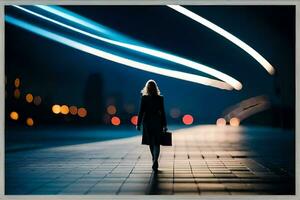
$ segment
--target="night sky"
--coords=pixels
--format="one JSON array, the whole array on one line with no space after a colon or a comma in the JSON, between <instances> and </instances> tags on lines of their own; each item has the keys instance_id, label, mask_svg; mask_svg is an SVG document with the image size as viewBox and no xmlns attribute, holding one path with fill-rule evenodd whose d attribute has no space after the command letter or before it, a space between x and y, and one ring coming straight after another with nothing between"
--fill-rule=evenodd
<instances>
[{"instance_id":1,"label":"night sky","mask_svg":"<svg viewBox=\"0 0 300 200\"><path fill-rule=\"evenodd\" d=\"M16 76L21 77L23 90L41 95L46 98L51 98L53 102L60 104L82 104L84 90L88 76L93 73L99 73L103 79L104 89L104 97L119 95L124 103L131 103L138 106L140 97L140 91L148 79L155 79L165 99L165 105L168 113L172 107L180 108L183 113L192 113L198 122L213 123L227 107L254 96L261 95L269 96L273 104L294 108L295 94L295 6L184 6L228 31L252 47L271 63L276 68L276 75L272 76L255 60L247 53L226 39L209 29L179 13L165 6L63 6L63 7L152 47L210 66L227 74L242 82L244 88L240 91L228 91L146 72L131 68L99 58L39 36L7 23L5 25L5 66L8 81L13 81ZM19 11L13 7L5 6L5 13L22 19Z\"/></svg>"}]
</instances>

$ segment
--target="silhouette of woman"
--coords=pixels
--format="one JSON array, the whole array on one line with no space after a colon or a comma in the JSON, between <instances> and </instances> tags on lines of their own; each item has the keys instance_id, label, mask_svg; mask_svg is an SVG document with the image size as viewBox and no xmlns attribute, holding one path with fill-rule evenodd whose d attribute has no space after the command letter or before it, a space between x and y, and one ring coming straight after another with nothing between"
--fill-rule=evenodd
<instances>
[{"instance_id":1,"label":"silhouette of woman","mask_svg":"<svg viewBox=\"0 0 300 200\"><path fill-rule=\"evenodd\" d=\"M164 101L163 96L160 95L160 92L156 83L154 80L148 80L145 85L141 92L142 94L140 105L140 110L139 110L137 126L136 127L139 131L142 123L143 131L142 144L149 145L152 157L153 164L151 168L155 171L159 170L158 169L158 160L160 152L160 136L163 131L167 131L167 126L165 113L164 106Z\"/></svg>"}]
</instances>

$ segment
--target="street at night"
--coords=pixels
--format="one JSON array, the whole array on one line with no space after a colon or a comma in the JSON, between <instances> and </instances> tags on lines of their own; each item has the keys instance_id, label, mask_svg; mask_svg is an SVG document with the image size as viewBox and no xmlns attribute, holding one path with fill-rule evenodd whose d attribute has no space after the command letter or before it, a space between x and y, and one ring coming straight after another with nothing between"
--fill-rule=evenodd
<instances>
[{"instance_id":1,"label":"street at night","mask_svg":"<svg viewBox=\"0 0 300 200\"><path fill-rule=\"evenodd\" d=\"M228 127L221 127L213 126L197 126L174 131L173 137L174 143L172 147L163 147L160 159L160 166L157 174L152 173L150 155L147 146L140 146L141 137L137 136L109 141L70 145L7 153L6 156L6 194L13 194L99 194L121 195L126 194L136 195L151 194L162 194L166 195L179 194L206 195L277 194L294 193L294 137L291 132L268 128Z\"/></svg>"},{"instance_id":2,"label":"street at night","mask_svg":"<svg viewBox=\"0 0 300 200\"><path fill-rule=\"evenodd\" d=\"M4 5L5 43L5 73L3 82L5 90L5 132L4 136L5 146L5 195L157 195L295 195L296 178L295 75L296 7L292 5L117 5L28 5Z\"/></svg>"}]
</instances>

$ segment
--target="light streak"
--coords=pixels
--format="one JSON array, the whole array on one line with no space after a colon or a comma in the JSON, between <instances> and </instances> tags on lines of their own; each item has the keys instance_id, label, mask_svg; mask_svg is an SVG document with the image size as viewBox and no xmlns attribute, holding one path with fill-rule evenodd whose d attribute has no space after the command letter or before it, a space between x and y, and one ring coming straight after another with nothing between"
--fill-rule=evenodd
<instances>
[{"instance_id":1,"label":"light streak","mask_svg":"<svg viewBox=\"0 0 300 200\"><path fill-rule=\"evenodd\" d=\"M116 55L112 54L96 48L87 45L82 43L65 37L57 34L38 27L10 16L6 14L5 19L8 22L24 29L52 40L68 46L96 56L105 59L134 68L153 73L158 74L191 82L197 83L214 87L222 89L231 90L232 88L230 85L224 82L208 78L193 74L167 69L162 68L152 65L147 64L129 59Z\"/></svg>"},{"instance_id":2,"label":"light streak","mask_svg":"<svg viewBox=\"0 0 300 200\"><path fill-rule=\"evenodd\" d=\"M66 28L90 37L107 43L123 47L129 49L156 57L176 63L208 74L230 84L234 89L239 90L242 88L242 84L238 81L230 76L219 71L196 62L180 57L160 51L131 44L117 41L109 39L87 32L71 26L50 18L37 13L22 7L14 5L15 7L24 11L28 13ZM38 6L45 10L62 17L85 26L87 26L84 21L55 9L48 6ZM95 29L95 25L91 26L88 22L88 27Z\"/></svg>"},{"instance_id":3,"label":"light streak","mask_svg":"<svg viewBox=\"0 0 300 200\"><path fill-rule=\"evenodd\" d=\"M114 31L109 28L94 22L93 21L79 15L75 13L61 7L57 6L36 5L35 5L37 7L41 9L63 18L87 28L110 37L118 38L120 40L128 40L134 43L135 42L128 37L127 37Z\"/></svg>"},{"instance_id":4,"label":"light streak","mask_svg":"<svg viewBox=\"0 0 300 200\"><path fill-rule=\"evenodd\" d=\"M256 51L251 47L241 40L222 28L204 18L185 8L179 5L166 5L169 7L201 24L214 31L227 39L245 51L250 55L258 62L267 70L269 74L274 75L275 71L274 67L263 57Z\"/></svg>"}]
</instances>

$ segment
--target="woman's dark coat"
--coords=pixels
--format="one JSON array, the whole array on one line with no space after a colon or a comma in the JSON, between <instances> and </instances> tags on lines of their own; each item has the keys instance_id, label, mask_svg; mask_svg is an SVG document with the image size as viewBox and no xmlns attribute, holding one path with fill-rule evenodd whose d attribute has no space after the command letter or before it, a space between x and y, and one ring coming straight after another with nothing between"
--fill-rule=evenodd
<instances>
[{"instance_id":1,"label":"woman's dark coat","mask_svg":"<svg viewBox=\"0 0 300 200\"><path fill-rule=\"evenodd\" d=\"M164 107L164 100L162 96L158 95L145 95L141 97L140 108L138 116L138 119L137 126L143 125L143 129L142 144L149 145L159 145L160 143L160 135L163 131L163 127L166 127L166 119Z\"/></svg>"}]
</instances>

